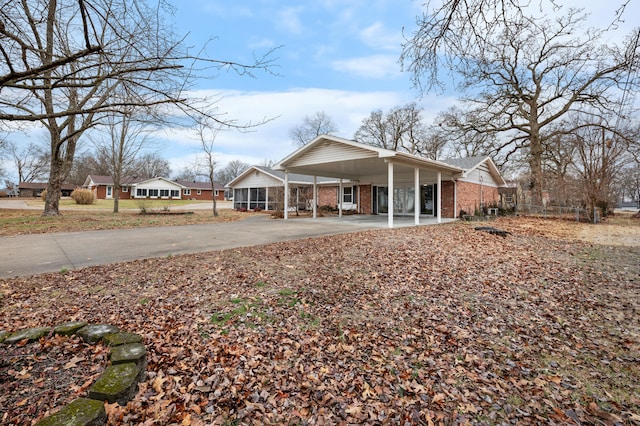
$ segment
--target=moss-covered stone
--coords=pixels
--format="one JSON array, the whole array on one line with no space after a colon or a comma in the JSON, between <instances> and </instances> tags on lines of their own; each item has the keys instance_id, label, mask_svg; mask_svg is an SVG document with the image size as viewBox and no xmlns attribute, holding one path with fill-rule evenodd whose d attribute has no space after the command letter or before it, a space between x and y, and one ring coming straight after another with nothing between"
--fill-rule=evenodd
<instances>
[{"instance_id":1,"label":"moss-covered stone","mask_svg":"<svg viewBox=\"0 0 640 426\"><path fill-rule=\"evenodd\" d=\"M5 339L3 343L8 344L13 344L26 339L30 342L35 341L46 335L51 331L51 327L39 327L15 332L8 335Z\"/></svg>"},{"instance_id":2,"label":"moss-covered stone","mask_svg":"<svg viewBox=\"0 0 640 426\"><path fill-rule=\"evenodd\" d=\"M108 334L103 337L103 342L109 346L113 346L113 347L126 344L134 343L138 343L142 342L142 337L138 334L127 332L121 332L117 333Z\"/></svg>"},{"instance_id":3,"label":"moss-covered stone","mask_svg":"<svg viewBox=\"0 0 640 426\"><path fill-rule=\"evenodd\" d=\"M73 334L80 329L84 327L88 324L86 321L75 321L73 322L69 322L62 324L60 324L54 327L54 333L60 335L69 336Z\"/></svg>"},{"instance_id":4,"label":"moss-covered stone","mask_svg":"<svg viewBox=\"0 0 640 426\"><path fill-rule=\"evenodd\" d=\"M119 332L119 328L115 326L111 325L103 324L90 324L83 327L75 333L80 337L87 343L91 344L96 343L102 339L105 335Z\"/></svg>"},{"instance_id":5,"label":"moss-covered stone","mask_svg":"<svg viewBox=\"0 0 640 426\"><path fill-rule=\"evenodd\" d=\"M9 334L7 331L0 331L0 343L4 342L4 341Z\"/></svg>"},{"instance_id":6,"label":"moss-covered stone","mask_svg":"<svg viewBox=\"0 0 640 426\"><path fill-rule=\"evenodd\" d=\"M107 367L99 379L93 384L89 390L89 398L112 403L116 402L121 405L125 405L130 400L134 397L137 390L137 380L140 370L135 363L126 363L124 364L112 365Z\"/></svg>"},{"instance_id":7,"label":"moss-covered stone","mask_svg":"<svg viewBox=\"0 0 640 426\"><path fill-rule=\"evenodd\" d=\"M140 381L144 380L146 373L146 350L144 345L140 343L132 343L113 347L110 354L111 365L116 365L131 362L135 363L140 370L137 380Z\"/></svg>"},{"instance_id":8,"label":"moss-covered stone","mask_svg":"<svg viewBox=\"0 0 640 426\"><path fill-rule=\"evenodd\" d=\"M69 404L56 413L38 422L35 426L57 426L61 425L68 426L101 426L106 424L107 418L103 402L98 400L79 398Z\"/></svg>"}]
</instances>

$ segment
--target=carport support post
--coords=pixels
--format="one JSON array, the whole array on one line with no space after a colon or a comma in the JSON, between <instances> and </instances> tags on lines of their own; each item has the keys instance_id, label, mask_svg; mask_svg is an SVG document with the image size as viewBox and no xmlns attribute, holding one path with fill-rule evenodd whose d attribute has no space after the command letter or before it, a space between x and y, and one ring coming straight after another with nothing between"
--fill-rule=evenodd
<instances>
[{"instance_id":1,"label":"carport support post","mask_svg":"<svg viewBox=\"0 0 640 426\"><path fill-rule=\"evenodd\" d=\"M420 175L420 171L418 167L415 167L414 170L414 221L415 225L419 225L420 209L420 186L419 181Z\"/></svg>"},{"instance_id":2,"label":"carport support post","mask_svg":"<svg viewBox=\"0 0 640 426\"><path fill-rule=\"evenodd\" d=\"M393 219L394 205L394 171L393 162L389 161L388 164L388 228L393 228L394 223Z\"/></svg>"},{"instance_id":3,"label":"carport support post","mask_svg":"<svg viewBox=\"0 0 640 426\"><path fill-rule=\"evenodd\" d=\"M441 183L442 185L441 176L441 172L437 172L437 198L436 196L437 202L437 223L441 223L442 219L441 218L441 209L442 205L441 192Z\"/></svg>"},{"instance_id":4,"label":"carport support post","mask_svg":"<svg viewBox=\"0 0 640 426\"><path fill-rule=\"evenodd\" d=\"M287 220L288 218L288 212L289 184L289 177L288 172L285 171L284 176L284 219Z\"/></svg>"},{"instance_id":5,"label":"carport support post","mask_svg":"<svg viewBox=\"0 0 640 426\"><path fill-rule=\"evenodd\" d=\"M343 180L341 177L339 180L339 184L338 203L339 215L340 219L342 217L342 213L343 189Z\"/></svg>"},{"instance_id":6,"label":"carport support post","mask_svg":"<svg viewBox=\"0 0 640 426\"><path fill-rule=\"evenodd\" d=\"M317 177L313 175L313 218L316 219L317 217Z\"/></svg>"}]
</instances>

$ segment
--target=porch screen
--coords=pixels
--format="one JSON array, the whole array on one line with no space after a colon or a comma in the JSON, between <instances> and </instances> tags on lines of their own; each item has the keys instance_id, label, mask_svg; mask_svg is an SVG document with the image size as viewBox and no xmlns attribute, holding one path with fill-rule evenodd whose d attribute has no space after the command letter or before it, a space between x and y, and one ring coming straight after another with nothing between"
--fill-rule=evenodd
<instances>
[{"instance_id":1,"label":"porch screen","mask_svg":"<svg viewBox=\"0 0 640 426\"><path fill-rule=\"evenodd\" d=\"M234 190L233 198L234 200L234 209L248 209L248 188L238 188Z\"/></svg>"}]
</instances>

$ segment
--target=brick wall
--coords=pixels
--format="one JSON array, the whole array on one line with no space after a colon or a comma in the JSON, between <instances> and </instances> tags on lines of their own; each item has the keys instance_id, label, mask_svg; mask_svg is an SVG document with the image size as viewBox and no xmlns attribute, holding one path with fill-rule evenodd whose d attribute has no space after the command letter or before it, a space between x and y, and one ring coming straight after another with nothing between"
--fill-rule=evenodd
<instances>
[{"instance_id":1,"label":"brick wall","mask_svg":"<svg viewBox=\"0 0 640 426\"><path fill-rule=\"evenodd\" d=\"M359 190L360 204L358 207L359 213L366 214L372 214L372 185L358 185Z\"/></svg>"},{"instance_id":2,"label":"brick wall","mask_svg":"<svg viewBox=\"0 0 640 426\"><path fill-rule=\"evenodd\" d=\"M481 207L481 201L486 206L498 202L499 198L498 189L494 187L467 182L457 182L457 213L459 214L460 210L464 210L468 214L473 215L476 209Z\"/></svg>"},{"instance_id":3,"label":"brick wall","mask_svg":"<svg viewBox=\"0 0 640 426\"><path fill-rule=\"evenodd\" d=\"M317 188L318 190L318 207L326 206L337 207L337 197L338 187L321 186Z\"/></svg>"},{"instance_id":4,"label":"brick wall","mask_svg":"<svg viewBox=\"0 0 640 426\"><path fill-rule=\"evenodd\" d=\"M454 183L451 181L441 181L441 216L444 218L454 218L456 213L456 209L454 207Z\"/></svg>"}]
</instances>

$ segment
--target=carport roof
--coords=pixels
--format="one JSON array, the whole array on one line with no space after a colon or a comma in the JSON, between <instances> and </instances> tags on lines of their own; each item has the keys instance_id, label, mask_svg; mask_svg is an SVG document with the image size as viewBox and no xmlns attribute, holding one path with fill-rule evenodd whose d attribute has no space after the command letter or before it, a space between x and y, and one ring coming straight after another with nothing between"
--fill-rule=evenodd
<instances>
[{"instance_id":1,"label":"carport roof","mask_svg":"<svg viewBox=\"0 0 640 426\"><path fill-rule=\"evenodd\" d=\"M333 136L321 135L306 145L291 154L279 162L274 169L298 174L339 178L347 178L355 181L387 177L388 163L392 162L408 172L416 167L425 170L453 175L461 174L465 171L460 167L442 162L419 157L406 153L380 148Z\"/></svg>"}]
</instances>

